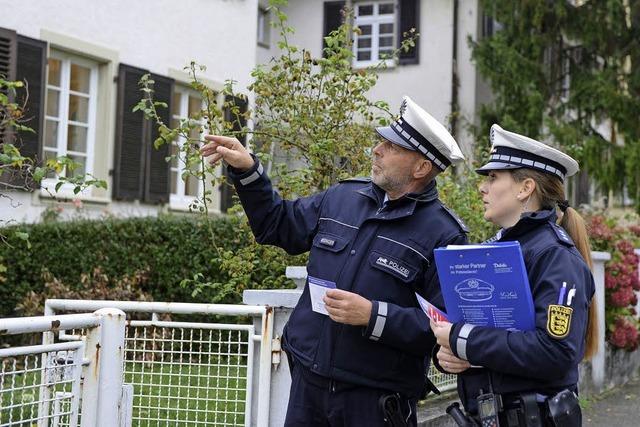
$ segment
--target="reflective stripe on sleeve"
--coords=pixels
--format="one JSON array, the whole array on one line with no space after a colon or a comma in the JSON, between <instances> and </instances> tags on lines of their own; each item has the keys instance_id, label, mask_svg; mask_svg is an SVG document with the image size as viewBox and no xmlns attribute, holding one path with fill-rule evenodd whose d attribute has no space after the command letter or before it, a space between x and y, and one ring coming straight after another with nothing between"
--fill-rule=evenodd
<instances>
[{"instance_id":1,"label":"reflective stripe on sleeve","mask_svg":"<svg viewBox=\"0 0 640 427\"><path fill-rule=\"evenodd\" d=\"M254 173L247 177L246 178L240 179L240 183L244 186L248 185L259 179L261 175L262 175L264 170L262 164L259 164L257 169Z\"/></svg>"},{"instance_id":2,"label":"reflective stripe on sleeve","mask_svg":"<svg viewBox=\"0 0 640 427\"><path fill-rule=\"evenodd\" d=\"M457 340L456 345L456 351L459 358L466 360L468 360L467 353L467 339L471 331L475 326L470 324L464 324L459 331Z\"/></svg>"},{"instance_id":3,"label":"reflective stripe on sleeve","mask_svg":"<svg viewBox=\"0 0 640 427\"><path fill-rule=\"evenodd\" d=\"M386 318L388 311L388 307L386 302L378 302L378 310L376 319L374 327L370 337L371 340L377 341L381 336L386 322Z\"/></svg>"}]
</instances>

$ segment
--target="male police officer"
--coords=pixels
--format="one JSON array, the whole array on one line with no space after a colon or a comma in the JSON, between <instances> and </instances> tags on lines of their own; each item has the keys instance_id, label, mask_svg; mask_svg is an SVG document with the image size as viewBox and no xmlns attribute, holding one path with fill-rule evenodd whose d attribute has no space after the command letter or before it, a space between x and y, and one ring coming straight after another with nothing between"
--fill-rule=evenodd
<instances>
[{"instance_id":1,"label":"male police officer","mask_svg":"<svg viewBox=\"0 0 640 427\"><path fill-rule=\"evenodd\" d=\"M292 201L282 200L273 188L260 163L236 139L209 135L201 152L213 164L223 159L229 164L229 175L234 184L258 243L277 245L293 255L310 251L307 285L284 331L284 346L292 363L292 384L285 426L372 426L416 424L415 404L425 385L425 356L429 355L435 342L425 315L418 307L415 291L440 306L442 302L432 250L446 244L466 244L466 227L439 201L434 177L451 164L465 159L456 142L443 126L410 99L405 96L400 118L390 126L376 129L382 139L374 149L371 179L352 179L344 181L318 194ZM386 414L379 402L386 402Z\"/></svg>"}]
</instances>

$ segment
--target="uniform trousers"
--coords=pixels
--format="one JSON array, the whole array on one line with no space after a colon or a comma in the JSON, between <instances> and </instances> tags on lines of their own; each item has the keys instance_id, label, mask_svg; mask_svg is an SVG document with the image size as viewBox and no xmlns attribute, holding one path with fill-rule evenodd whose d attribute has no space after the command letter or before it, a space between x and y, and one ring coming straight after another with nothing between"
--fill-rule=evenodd
<instances>
[{"instance_id":1,"label":"uniform trousers","mask_svg":"<svg viewBox=\"0 0 640 427\"><path fill-rule=\"evenodd\" d=\"M384 416L379 401L382 396L393 394L391 391L339 382L323 377L313 373L299 363L294 363L292 371L292 382L285 424L286 427L382 427L391 425L384 421ZM400 396L400 403L401 415L407 426L417 426L416 407L416 399L410 399Z\"/></svg>"}]
</instances>

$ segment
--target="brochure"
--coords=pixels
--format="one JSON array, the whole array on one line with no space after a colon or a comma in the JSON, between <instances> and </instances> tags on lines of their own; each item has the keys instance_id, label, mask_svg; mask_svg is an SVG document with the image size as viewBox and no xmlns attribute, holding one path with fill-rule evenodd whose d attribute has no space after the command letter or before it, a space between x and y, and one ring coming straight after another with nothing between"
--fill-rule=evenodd
<instances>
[{"instance_id":1,"label":"brochure","mask_svg":"<svg viewBox=\"0 0 640 427\"><path fill-rule=\"evenodd\" d=\"M313 311L321 314L328 315L323 299L326 293L330 289L335 289L336 287L335 281L333 282L311 276L308 276L308 283L312 306Z\"/></svg>"},{"instance_id":2,"label":"brochure","mask_svg":"<svg viewBox=\"0 0 640 427\"><path fill-rule=\"evenodd\" d=\"M425 313L429 319L436 321L449 321L449 320L446 314L417 293L415 294L420 306Z\"/></svg>"},{"instance_id":3,"label":"brochure","mask_svg":"<svg viewBox=\"0 0 640 427\"><path fill-rule=\"evenodd\" d=\"M446 316L453 322L463 322L481 326L488 326L513 330L535 330L534 306L520 245L515 241L478 245L450 245L445 248L439 248L434 251L435 259L446 309Z\"/></svg>"}]
</instances>

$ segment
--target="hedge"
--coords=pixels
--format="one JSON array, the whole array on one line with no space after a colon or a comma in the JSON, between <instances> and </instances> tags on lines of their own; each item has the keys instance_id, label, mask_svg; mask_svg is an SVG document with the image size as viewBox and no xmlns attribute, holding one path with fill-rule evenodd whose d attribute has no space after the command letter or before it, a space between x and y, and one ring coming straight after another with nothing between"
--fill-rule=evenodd
<instances>
[{"instance_id":1,"label":"hedge","mask_svg":"<svg viewBox=\"0 0 640 427\"><path fill-rule=\"evenodd\" d=\"M0 317L15 316L17 305L32 291L40 293L45 290L45 276L53 277L71 289L78 289L82 287L83 276L91 275L97 269L114 284L123 279L145 273L147 277L141 286L155 301L198 302L211 302L214 298L215 288L192 297L193 288L180 286L181 281L200 272L203 282L229 282L229 277L219 269L221 260L218 250L212 245L209 231L202 218L167 216L154 218L109 219L98 221L81 220L17 226L2 230L2 235L9 236L7 244L0 244L0 261L7 269L0 274ZM249 244L252 237L237 230L237 219L221 217L211 220L214 235L217 245L233 253ZM242 292L236 292L217 302L238 303ZM30 247L16 236L15 231L28 232ZM285 265L275 266L269 271L272 275L283 276Z\"/></svg>"}]
</instances>

